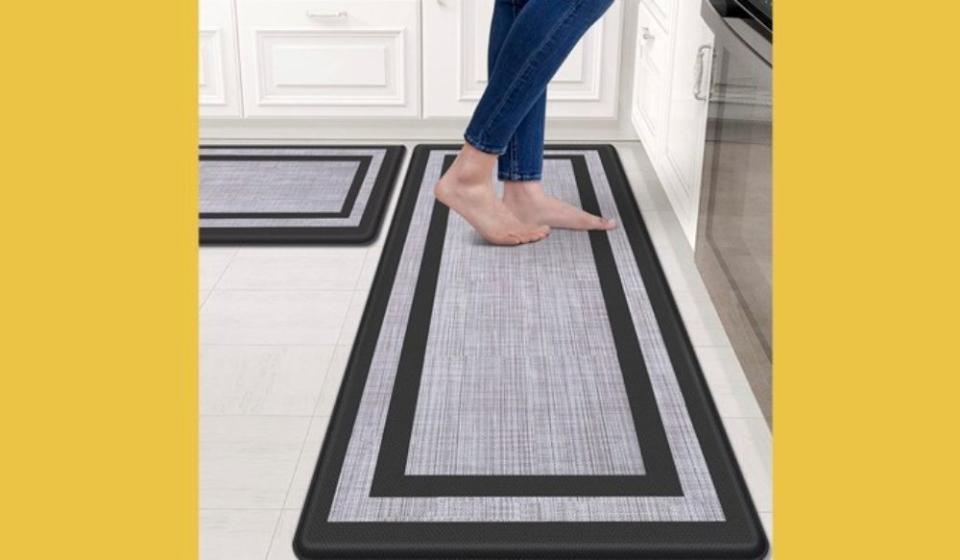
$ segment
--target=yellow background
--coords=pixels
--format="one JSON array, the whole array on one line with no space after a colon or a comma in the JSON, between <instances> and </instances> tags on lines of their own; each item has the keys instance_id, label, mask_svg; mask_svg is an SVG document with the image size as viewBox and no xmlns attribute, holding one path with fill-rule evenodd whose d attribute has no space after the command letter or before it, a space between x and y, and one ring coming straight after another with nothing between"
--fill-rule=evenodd
<instances>
[{"instance_id":1,"label":"yellow background","mask_svg":"<svg viewBox=\"0 0 960 560\"><path fill-rule=\"evenodd\" d=\"M2 478L0 556L7 558L193 558L197 550L196 353L196 6L191 0L6 2L0 39L2 165L0 169L0 261ZM958 221L957 4L946 2L821 1L779 2L776 15L775 130L775 548L778 559L948 557L956 550L958 386L960 342L957 263Z\"/></svg>"},{"instance_id":2,"label":"yellow background","mask_svg":"<svg viewBox=\"0 0 960 560\"><path fill-rule=\"evenodd\" d=\"M0 38L0 190L0 284L2 333L0 403L0 470L0 558L15 560L40 558L163 559L195 558L197 550L197 342L196 189L197 21L195 0L130 1L112 0L3 2Z\"/></svg>"},{"instance_id":3,"label":"yellow background","mask_svg":"<svg viewBox=\"0 0 960 560\"><path fill-rule=\"evenodd\" d=\"M958 62L957 31L960 14L957 2L829 1L779 1L775 7L774 231L774 547L778 559L956 558L958 484L960 312L957 295L960 231L957 75Z\"/></svg>"}]
</instances>

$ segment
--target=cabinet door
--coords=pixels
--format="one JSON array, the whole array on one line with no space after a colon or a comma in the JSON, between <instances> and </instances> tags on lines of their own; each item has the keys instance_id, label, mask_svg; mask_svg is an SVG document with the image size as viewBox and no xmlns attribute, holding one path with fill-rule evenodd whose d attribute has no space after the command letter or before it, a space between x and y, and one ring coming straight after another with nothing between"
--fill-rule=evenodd
<instances>
[{"instance_id":1,"label":"cabinet door","mask_svg":"<svg viewBox=\"0 0 960 560\"><path fill-rule=\"evenodd\" d=\"M691 243L695 240L707 116L713 39L713 34L703 21L699 12L700 7L698 2L679 2L678 7L671 90L667 110L667 124L665 154L671 176L665 182L667 194Z\"/></svg>"},{"instance_id":2,"label":"cabinet door","mask_svg":"<svg viewBox=\"0 0 960 560\"><path fill-rule=\"evenodd\" d=\"M669 91L672 48L671 36L659 18L654 16L649 3L641 2L638 7L638 12L633 96L631 110L632 121L635 129L649 151L660 152L663 141L663 130L665 118L665 102Z\"/></svg>"},{"instance_id":3,"label":"cabinet door","mask_svg":"<svg viewBox=\"0 0 960 560\"><path fill-rule=\"evenodd\" d=\"M378 117L386 116L417 116L419 112L419 2L414 0L237 0L245 114L251 116Z\"/></svg>"},{"instance_id":4,"label":"cabinet door","mask_svg":"<svg viewBox=\"0 0 960 560\"><path fill-rule=\"evenodd\" d=\"M425 86L424 111L427 117L453 117L470 115L486 86L488 34L494 0L423 0L424 61ZM622 3L616 1L604 16L584 36L558 71L548 89L548 115L552 117L575 117L614 118L617 112Z\"/></svg>"},{"instance_id":5,"label":"cabinet door","mask_svg":"<svg viewBox=\"0 0 960 560\"><path fill-rule=\"evenodd\" d=\"M241 116L241 99L239 79L239 63L236 38L236 20L232 0L201 0L199 6L199 94L200 115L204 117Z\"/></svg>"}]
</instances>

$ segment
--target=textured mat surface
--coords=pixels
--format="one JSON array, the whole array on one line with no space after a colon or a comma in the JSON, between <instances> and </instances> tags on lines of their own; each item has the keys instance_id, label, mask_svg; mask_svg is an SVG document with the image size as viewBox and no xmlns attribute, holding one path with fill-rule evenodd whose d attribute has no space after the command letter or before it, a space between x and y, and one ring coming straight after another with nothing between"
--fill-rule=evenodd
<instances>
[{"instance_id":1,"label":"textured mat surface","mask_svg":"<svg viewBox=\"0 0 960 560\"><path fill-rule=\"evenodd\" d=\"M485 244L461 218L433 199L432 187L453 158L457 146L419 146L414 154L297 533L294 547L302 558L364 557L593 558L757 558L767 550L765 538L614 150L609 146L549 146L545 162L544 185L554 196L617 220L622 227L610 232L554 231L546 241L521 247L495 247Z\"/></svg>"},{"instance_id":2,"label":"textured mat surface","mask_svg":"<svg viewBox=\"0 0 960 560\"><path fill-rule=\"evenodd\" d=\"M371 240L377 233L404 151L403 146L201 146L200 151L200 242L207 243L362 243Z\"/></svg>"}]
</instances>

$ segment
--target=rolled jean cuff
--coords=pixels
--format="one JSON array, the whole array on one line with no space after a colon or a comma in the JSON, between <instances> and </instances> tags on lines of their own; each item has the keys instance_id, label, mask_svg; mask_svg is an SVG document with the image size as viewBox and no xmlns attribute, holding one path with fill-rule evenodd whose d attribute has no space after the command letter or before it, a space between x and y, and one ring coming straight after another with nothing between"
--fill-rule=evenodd
<instances>
[{"instance_id":1,"label":"rolled jean cuff","mask_svg":"<svg viewBox=\"0 0 960 560\"><path fill-rule=\"evenodd\" d=\"M476 149L487 154L499 156L506 152L506 146L498 148L481 143L476 140L468 134L464 134L464 140Z\"/></svg>"},{"instance_id":2,"label":"rolled jean cuff","mask_svg":"<svg viewBox=\"0 0 960 560\"><path fill-rule=\"evenodd\" d=\"M498 179L501 181L540 181L542 178L542 174L538 173L512 173L498 173Z\"/></svg>"}]
</instances>

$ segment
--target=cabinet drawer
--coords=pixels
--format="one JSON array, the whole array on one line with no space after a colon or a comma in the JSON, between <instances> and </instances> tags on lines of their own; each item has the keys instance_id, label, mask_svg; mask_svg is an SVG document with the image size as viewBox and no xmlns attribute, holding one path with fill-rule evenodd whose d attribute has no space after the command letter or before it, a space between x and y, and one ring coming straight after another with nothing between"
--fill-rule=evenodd
<instances>
[{"instance_id":1,"label":"cabinet drawer","mask_svg":"<svg viewBox=\"0 0 960 560\"><path fill-rule=\"evenodd\" d=\"M415 0L238 0L239 40L244 69L242 74L245 112L251 116L331 116L340 117L363 116L417 116L419 107L419 2Z\"/></svg>"}]
</instances>

